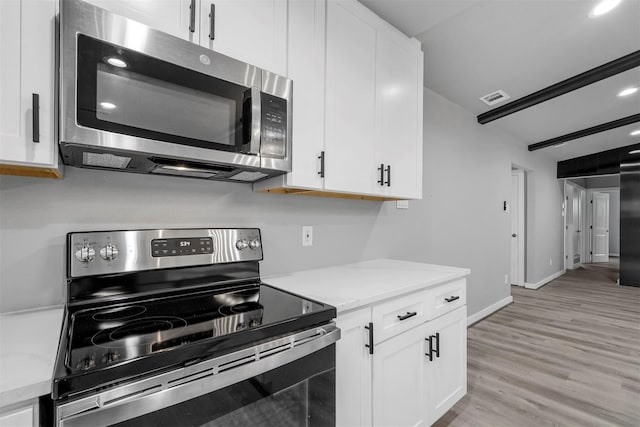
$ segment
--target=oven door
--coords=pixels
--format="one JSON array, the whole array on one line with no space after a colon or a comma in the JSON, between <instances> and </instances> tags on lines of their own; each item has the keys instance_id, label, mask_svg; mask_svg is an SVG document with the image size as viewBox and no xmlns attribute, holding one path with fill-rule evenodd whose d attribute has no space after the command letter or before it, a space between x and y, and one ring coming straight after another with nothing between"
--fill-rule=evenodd
<instances>
[{"instance_id":1,"label":"oven door","mask_svg":"<svg viewBox=\"0 0 640 427\"><path fill-rule=\"evenodd\" d=\"M263 343L259 345L105 391L56 406L56 425L63 426L182 426L329 426L335 425L335 342L339 339L340 331L333 323Z\"/></svg>"}]
</instances>

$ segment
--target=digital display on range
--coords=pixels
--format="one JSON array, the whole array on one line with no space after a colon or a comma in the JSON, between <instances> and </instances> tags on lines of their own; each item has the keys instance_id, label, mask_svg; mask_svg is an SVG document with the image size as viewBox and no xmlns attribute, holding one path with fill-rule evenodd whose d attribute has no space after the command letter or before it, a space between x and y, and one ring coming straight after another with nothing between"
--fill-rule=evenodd
<instances>
[{"instance_id":1,"label":"digital display on range","mask_svg":"<svg viewBox=\"0 0 640 427\"><path fill-rule=\"evenodd\" d=\"M208 237L204 238L180 238L158 239L153 239L151 242L151 251L153 257L165 257L191 255L212 254L213 250L212 238Z\"/></svg>"}]
</instances>

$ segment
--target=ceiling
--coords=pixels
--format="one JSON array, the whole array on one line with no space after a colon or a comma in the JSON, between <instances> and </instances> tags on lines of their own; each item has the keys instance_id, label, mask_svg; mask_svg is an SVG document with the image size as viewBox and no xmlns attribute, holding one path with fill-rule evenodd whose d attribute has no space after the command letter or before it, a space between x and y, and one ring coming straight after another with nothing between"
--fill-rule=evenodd
<instances>
[{"instance_id":1,"label":"ceiling","mask_svg":"<svg viewBox=\"0 0 640 427\"><path fill-rule=\"evenodd\" d=\"M408 35L421 41L425 57L425 86L477 115L621 57L640 50L640 0L625 0L614 10L597 18L589 18L589 12L597 4L597 0L360 0L363 4ZM632 86L640 86L640 66L483 125L500 127L527 145L560 136L631 115L640 113L640 92L625 98L616 96L621 89ZM640 128L640 122L571 141L560 147L550 147L540 150L555 160L563 160L640 142L640 136L630 137L629 132ZM497 90L504 90L512 98L489 108L478 98Z\"/></svg>"}]
</instances>

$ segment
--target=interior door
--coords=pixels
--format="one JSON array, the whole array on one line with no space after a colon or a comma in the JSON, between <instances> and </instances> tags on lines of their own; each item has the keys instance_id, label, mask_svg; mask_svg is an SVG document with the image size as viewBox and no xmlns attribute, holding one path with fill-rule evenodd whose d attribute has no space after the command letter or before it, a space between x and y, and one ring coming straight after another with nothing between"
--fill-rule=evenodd
<instances>
[{"instance_id":1,"label":"interior door","mask_svg":"<svg viewBox=\"0 0 640 427\"><path fill-rule=\"evenodd\" d=\"M510 275L512 285L524 286L524 173L521 171L513 171L512 176L511 209L511 268Z\"/></svg>"},{"instance_id":2,"label":"interior door","mask_svg":"<svg viewBox=\"0 0 640 427\"><path fill-rule=\"evenodd\" d=\"M609 262L609 193L594 192L592 196L592 224L593 229L592 262Z\"/></svg>"}]
</instances>

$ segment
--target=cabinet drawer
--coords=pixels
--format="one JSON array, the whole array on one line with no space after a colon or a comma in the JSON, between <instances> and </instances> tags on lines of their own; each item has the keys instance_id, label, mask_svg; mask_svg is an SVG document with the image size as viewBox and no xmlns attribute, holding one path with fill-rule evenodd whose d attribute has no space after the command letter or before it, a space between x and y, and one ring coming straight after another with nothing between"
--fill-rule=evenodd
<instances>
[{"instance_id":1,"label":"cabinet drawer","mask_svg":"<svg viewBox=\"0 0 640 427\"><path fill-rule=\"evenodd\" d=\"M457 308L466 305L466 279L460 279L428 290L427 293L426 299L427 320L432 320Z\"/></svg>"},{"instance_id":2,"label":"cabinet drawer","mask_svg":"<svg viewBox=\"0 0 640 427\"><path fill-rule=\"evenodd\" d=\"M406 295L406 296L395 298L387 302L378 304L372 307L372 320L375 326L374 337L374 343L378 343L407 330L427 320L426 292L422 291Z\"/></svg>"}]
</instances>

